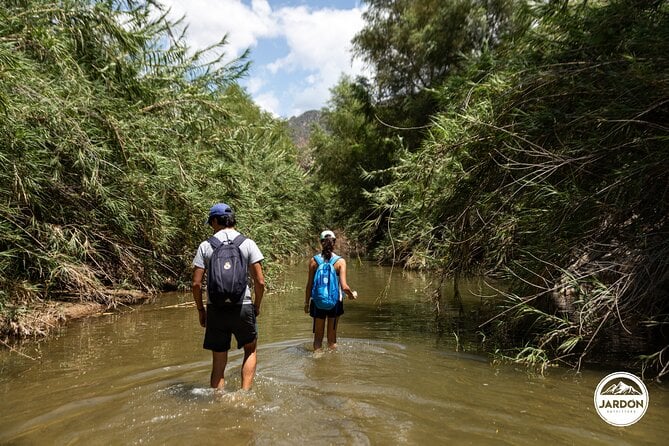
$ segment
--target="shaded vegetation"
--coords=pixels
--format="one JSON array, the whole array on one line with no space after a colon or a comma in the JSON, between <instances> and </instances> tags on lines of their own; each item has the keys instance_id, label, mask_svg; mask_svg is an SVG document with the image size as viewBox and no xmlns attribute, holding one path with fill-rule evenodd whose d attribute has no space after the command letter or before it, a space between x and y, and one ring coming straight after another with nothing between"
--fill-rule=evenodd
<instances>
[{"instance_id":1,"label":"shaded vegetation","mask_svg":"<svg viewBox=\"0 0 669 446\"><path fill-rule=\"evenodd\" d=\"M438 109L438 102L434 89L440 87L448 77L459 72L469 64L470 58L494 47L504 38L511 34L515 27L512 19L513 7L522 3L506 0L459 0L453 1L431 0L414 1L410 0L369 0L367 9L363 16L367 24L353 39L356 55L374 68L373 87L378 101L384 105L377 111L383 122L390 123L396 127L414 127L426 124ZM414 148L419 141L415 138L421 134L403 134L410 148Z\"/></svg>"},{"instance_id":2,"label":"shaded vegetation","mask_svg":"<svg viewBox=\"0 0 669 446\"><path fill-rule=\"evenodd\" d=\"M577 366L588 360L640 361L659 375L669 372L668 226L669 160L668 132L669 112L669 15L667 1L645 2L619 0L596 2L513 3L514 16L502 22L509 32L497 34L493 49L489 44L459 55L457 70L443 58L438 75L428 91L437 101L428 132L422 130L419 147L405 143L388 159L397 160L386 169L368 174L384 185L366 191L375 211L367 221L384 239L370 246L381 261L399 263L411 268L435 269L450 277L481 274L504 279L509 286L495 318L481 321L482 329L504 354L521 361L543 363L561 361ZM388 84L384 70L392 64L378 62L377 77L382 92L371 105L376 111L412 101L421 85L402 77L410 74L406 69ZM434 62L406 56L390 38L383 56L428 65ZM384 9L398 8L411 15L405 1L370 2L373 13L385 18ZM362 40L367 30L358 37L359 52L373 59L382 51ZM362 156L373 156L377 148L365 145ZM402 130L390 131L388 126L378 131L403 136ZM448 8L477 2L448 2ZM420 123L420 115L406 122ZM413 37L421 39L420 25ZM401 41L416 44L409 36Z\"/></svg>"},{"instance_id":3,"label":"shaded vegetation","mask_svg":"<svg viewBox=\"0 0 669 446\"><path fill-rule=\"evenodd\" d=\"M394 163L394 158L401 144L401 140L386 137L375 118L368 86L363 80L355 81L345 77L332 89L332 98L329 109L324 110L322 118L327 124L326 130L318 127L312 132L310 145L314 162L312 167L311 176L315 188L321 195L329 198L322 203L323 212L320 216L324 226L329 226L326 222L336 222L351 229L357 226L353 232L360 233L364 227L360 223L368 218L371 207L371 203L364 192L384 184L377 179L366 176L367 172L385 169Z\"/></svg>"},{"instance_id":4,"label":"shaded vegetation","mask_svg":"<svg viewBox=\"0 0 669 446\"><path fill-rule=\"evenodd\" d=\"M433 115L441 108L441 95L439 88L447 79L467 69L471 61L498 45L503 37L513 35L518 27L513 19L513 6L522 3L506 0L484 1L477 0L437 1L374 0L368 2L368 8L364 14L366 25L353 41L356 55L374 68L374 78L343 79L331 91L331 100L323 114L327 130L315 133L311 142L316 162L314 170L319 186L331 194L335 210L330 216L363 244L374 247L387 229L387 214L373 215L374 207L368 193L393 181L389 170L398 164L405 154L417 152L427 136Z\"/></svg>"},{"instance_id":5,"label":"shaded vegetation","mask_svg":"<svg viewBox=\"0 0 669 446\"><path fill-rule=\"evenodd\" d=\"M15 322L28 310L50 299L93 300L113 306L124 289L155 290L187 284L193 251L210 230L204 223L209 206L224 199L236 209L240 229L258 241L268 259L298 251L307 230L309 211L299 202L306 189L293 146L282 124L261 112L235 83L247 68L246 55L221 65L226 41L204 52L191 52L178 32L179 25L168 20L155 2L66 0L61 2L30 0L7 0L0 7L0 297L0 331L17 335L32 335L30 327Z\"/></svg>"}]
</instances>

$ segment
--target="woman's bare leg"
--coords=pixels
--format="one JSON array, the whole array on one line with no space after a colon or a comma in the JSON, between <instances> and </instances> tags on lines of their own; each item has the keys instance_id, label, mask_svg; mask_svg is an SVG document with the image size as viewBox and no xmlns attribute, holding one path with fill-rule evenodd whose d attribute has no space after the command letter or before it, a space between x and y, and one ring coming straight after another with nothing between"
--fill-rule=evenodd
<instances>
[{"instance_id":1,"label":"woman's bare leg","mask_svg":"<svg viewBox=\"0 0 669 446\"><path fill-rule=\"evenodd\" d=\"M336 345L337 339L336 332L338 316L334 318L327 318L327 335L328 347L334 349L338 346Z\"/></svg>"},{"instance_id":2,"label":"woman's bare leg","mask_svg":"<svg viewBox=\"0 0 669 446\"><path fill-rule=\"evenodd\" d=\"M325 319L314 318L314 341L313 343L314 351L319 351L322 347L322 343L324 335L325 325Z\"/></svg>"}]
</instances>

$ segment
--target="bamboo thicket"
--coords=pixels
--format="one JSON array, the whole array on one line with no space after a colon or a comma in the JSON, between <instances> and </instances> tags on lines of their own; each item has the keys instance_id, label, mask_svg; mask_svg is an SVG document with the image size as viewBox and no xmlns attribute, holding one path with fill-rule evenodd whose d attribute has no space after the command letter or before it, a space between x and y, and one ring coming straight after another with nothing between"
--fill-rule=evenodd
<instances>
[{"instance_id":1,"label":"bamboo thicket","mask_svg":"<svg viewBox=\"0 0 669 446\"><path fill-rule=\"evenodd\" d=\"M198 243L207 236L206 212L213 203L226 200L237 212L240 229L256 239L269 259L295 252L309 225L307 211L297 204L305 192L294 149L281 124L258 110L236 82L247 70L246 54L233 60L225 55L225 40L206 51L191 51L178 31L181 24L170 21L157 2L68 0L56 2L41 0L9 0L0 4L0 281L0 330L18 335L33 334L29 326L15 323L24 312L50 299L92 300L113 306L121 290L135 289L150 291L187 283L190 260Z\"/></svg>"}]
</instances>

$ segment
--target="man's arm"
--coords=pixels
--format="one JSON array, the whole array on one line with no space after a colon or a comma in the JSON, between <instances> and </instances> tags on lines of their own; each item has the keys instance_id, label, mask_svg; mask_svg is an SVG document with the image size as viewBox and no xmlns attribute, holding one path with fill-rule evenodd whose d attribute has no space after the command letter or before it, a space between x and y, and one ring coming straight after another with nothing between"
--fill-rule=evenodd
<instances>
[{"instance_id":1,"label":"man's arm","mask_svg":"<svg viewBox=\"0 0 669 446\"><path fill-rule=\"evenodd\" d=\"M253 304L255 308L255 313L257 317L260 313L260 309L262 300L264 295L265 285L265 281L262 269L261 261L255 263L251 264L249 268L250 274L253 280L254 296Z\"/></svg>"},{"instance_id":2,"label":"man's arm","mask_svg":"<svg viewBox=\"0 0 669 446\"><path fill-rule=\"evenodd\" d=\"M192 289L193 298L198 311L199 321L201 326L205 328L206 322L206 309L203 303L202 292L202 282L204 277L205 271L203 268L195 267L193 272Z\"/></svg>"}]
</instances>

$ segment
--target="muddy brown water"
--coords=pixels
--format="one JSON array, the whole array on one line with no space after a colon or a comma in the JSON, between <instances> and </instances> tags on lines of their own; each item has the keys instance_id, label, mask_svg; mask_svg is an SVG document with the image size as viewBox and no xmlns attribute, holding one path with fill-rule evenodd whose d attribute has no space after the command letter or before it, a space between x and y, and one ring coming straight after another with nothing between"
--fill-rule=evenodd
<instances>
[{"instance_id":1,"label":"muddy brown water","mask_svg":"<svg viewBox=\"0 0 669 446\"><path fill-rule=\"evenodd\" d=\"M467 342L467 332L452 331L452 325L436 325L424 292L429 278L350 261L350 282L361 295L356 302L347 301L339 329L339 349L316 355L311 348L311 319L303 313L304 266L291 267L277 282L285 291L267 295L259 321L258 373L253 391L239 392L241 351L231 352L225 392L217 394L208 389L210 353L201 349L202 333L188 293L164 294L149 304L72 323L50 339L19 348L30 359L13 352L0 351L0 444L107 444L346 445L426 444L517 445L552 444L623 445L664 444L669 435L667 387L648 382L650 402L645 416L636 424L623 428L609 426L594 410L593 393L599 381L610 371L586 370L579 374L556 367L543 376L514 365L497 365ZM486 290L480 283L471 283L463 296L466 313L477 306Z\"/></svg>"}]
</instances>

